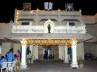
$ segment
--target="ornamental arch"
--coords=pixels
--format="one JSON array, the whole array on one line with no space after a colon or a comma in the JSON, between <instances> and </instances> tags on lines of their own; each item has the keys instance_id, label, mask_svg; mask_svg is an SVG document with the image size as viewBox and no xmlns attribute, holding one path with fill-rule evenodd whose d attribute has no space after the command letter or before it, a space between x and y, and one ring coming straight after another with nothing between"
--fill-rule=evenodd
<instances>
[{"instance_id":1,"label":"ornamental arch","mask_svg":"<svg viewBox=\"0 0 97 72\"><path fill-rule=\"evenodd\" d=\"M48 19L44 24L44 32L47 33L53 33L54 29L54 26L55 24L52 20Z\"/></svg>"}]
</instances>

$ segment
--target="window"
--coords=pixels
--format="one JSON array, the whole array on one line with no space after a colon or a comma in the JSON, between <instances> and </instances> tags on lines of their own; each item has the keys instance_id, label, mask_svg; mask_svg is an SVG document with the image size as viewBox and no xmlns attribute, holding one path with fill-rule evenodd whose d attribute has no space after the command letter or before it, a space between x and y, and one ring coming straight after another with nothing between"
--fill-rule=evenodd
<instances>
[{"instance_id":1,"label":"window","mask_svg":"<svg viewBox=\"0 0 97 72\"><path fill-rule=\"evenodd\" d=\"M70 27L71 26L75 26L75 23L73 22L69 22Z\"/></svg>"},{"instance_id":2,"label":"window","mask_svg":"<svg viewBox=\"0 0 97 72\"><path fill-rule=\"evenodd\" d=\"M22 25L29 25L29 22L22 22L21 26Z\"/></svg>"}]
</instances>

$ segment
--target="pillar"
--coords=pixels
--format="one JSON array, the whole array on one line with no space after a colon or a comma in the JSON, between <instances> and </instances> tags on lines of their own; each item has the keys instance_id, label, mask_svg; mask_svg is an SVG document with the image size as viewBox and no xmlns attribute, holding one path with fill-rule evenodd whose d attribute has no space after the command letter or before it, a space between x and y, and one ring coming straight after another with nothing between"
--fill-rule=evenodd
<instances>
[{"instance_id":1,"label":"pillar","mask_svg":"<svg viewBox=\"0 0 97 72\"><path fill-rule=\"evenodd\" d=\"M77 47L77 51L78 55L77 53L78 60L84 60L84 46L83 42L79 43L78 43Z\"/></svg>"},{"instance_id":2,"label":"pillar","mask_svg":"<svg viewBox=\"0 0 97 72\"><path fill-rule=\"evenodd\" d=\"M69 63L68 54L68 49L66 45L65 46L65 58L64 63Z\"/></svg>"},{"instance_id":3,"label":"pillar","mask_svg":"<svg viewBox=\"0 0 97 72\"><path fill-rule=\"evenodd\" d=\"M21 68L23 69L27 68L26 57L26 51L27 45L25 44L27 44L26 40L23 39L21 42L22 46L21 59Z\"/></svg>"},{"instance_id":4,"label":"pillar","mask_svg":"<svg viewBox=\"0 0 97 72\"><path fill-rule=\"evenodd\" d=\"M35 60L39 59L38 58L38 47L39 46L35 45Z\"/></svg>"},{"instance_id":5,"label":"pillar","mask_svg":"<svg viewBox=\"0 0 97 72\"><path fill-rule=\"evenodd\" d=\"M74 68L78 68L77 55L77 48L76 50L77 46L77 41L76 40L72 40L72 48L71 46L72 50L72 60L71 67Z\"/></svg>"},{"instance_id":6,"label":"pillar","mask_svg":"<svg viewBox=\"0 0 97 72\"><path fill-rule=\"evenodd\" d=\"M33 52L33 60L37 60L38 58L38 46L36 45L34 45L32 50Z\"/></svg>"},{"instance_id":7,"label":"pillar","mask_svg":"<svg viewBox=\"0 0 97 72\"><path fill-rule=\"evenodd\" d=\"M64 51L64 46L60 46L59 44L59 59L63 60L64 62L65 57L64 59L64 55L65 53L64 54L65 49Z\"/></svg>"}]
</instances>

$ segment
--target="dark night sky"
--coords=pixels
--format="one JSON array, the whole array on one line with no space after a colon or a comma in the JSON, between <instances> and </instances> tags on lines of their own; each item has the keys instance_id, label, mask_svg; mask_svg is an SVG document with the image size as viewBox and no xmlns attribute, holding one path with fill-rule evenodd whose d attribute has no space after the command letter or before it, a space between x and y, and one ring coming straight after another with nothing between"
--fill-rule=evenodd
<instances>
[{"instance_id":1,"label":"dark night sky","mask_svg":"<svg viewBox=\"0 0 97 72\"><path fill-rule=\"evenodd\" d=\"M74 6L76 10L81 9L82 9L82 14L85 15L95 15L93 14L97 13L97 1L95 0L0 0L0 22L9 22L11 18L12 20L14 17L14 12L15 8L20 9L22 9L23 5L23 2L26 1L31 1L32 5L32 9L36 9L38 6L39 9L43 9L43 1L53 1L54 3L54 9L59 9L57 8L64 9L64 3L67 2L73 2L74 4Z\"/></svg>"}]
</instances>

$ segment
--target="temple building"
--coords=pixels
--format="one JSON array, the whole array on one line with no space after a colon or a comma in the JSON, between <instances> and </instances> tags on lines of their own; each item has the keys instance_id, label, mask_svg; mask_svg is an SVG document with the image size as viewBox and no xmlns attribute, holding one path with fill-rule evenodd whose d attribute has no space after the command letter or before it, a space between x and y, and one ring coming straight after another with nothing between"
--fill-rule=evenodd
<instances>
[{"instance_id":1,"label":"temple building","mask_svg":"<svg viewBox=\"0 0 97 72\"><path fill-rule=\"evenodd\" d=\"M38 60L39 61L44 61L44 55L46 51L47 53L47 59L51 59L50 58L54 61L56 61L60 60L64 63L70 63L70 67L74 68L78 68L79 66L78 61L80 60L84 61L85 59L85 54L87 53L91 53L97 57L97 36L96 32L97 22L97 15L92 16L84 15L81 14L81 10L75 11L73 8L73 4L66 4L66 9L62 10L58 9L59 10L53 10L53 5L51 2L51 6L49 3L49 7L50 8L46 7L46 2L45 5L44 10L41 10L37 8L36 10L31 10L31 3L24 3L23 6L23 10L19 10L15 9L14 22L12 21L6 24L7 23L1 23L0 26L0 53L1 55L5 55L7 51L11 48L15 49L14 50L14 55L18 49L21 50L21 68L26 68L27 66L27 60L26 62L27 56L27 48L29 48L31 50L33 63ZM52 57L49 57L50 56Z\"/></svg>"}]
</instances>

